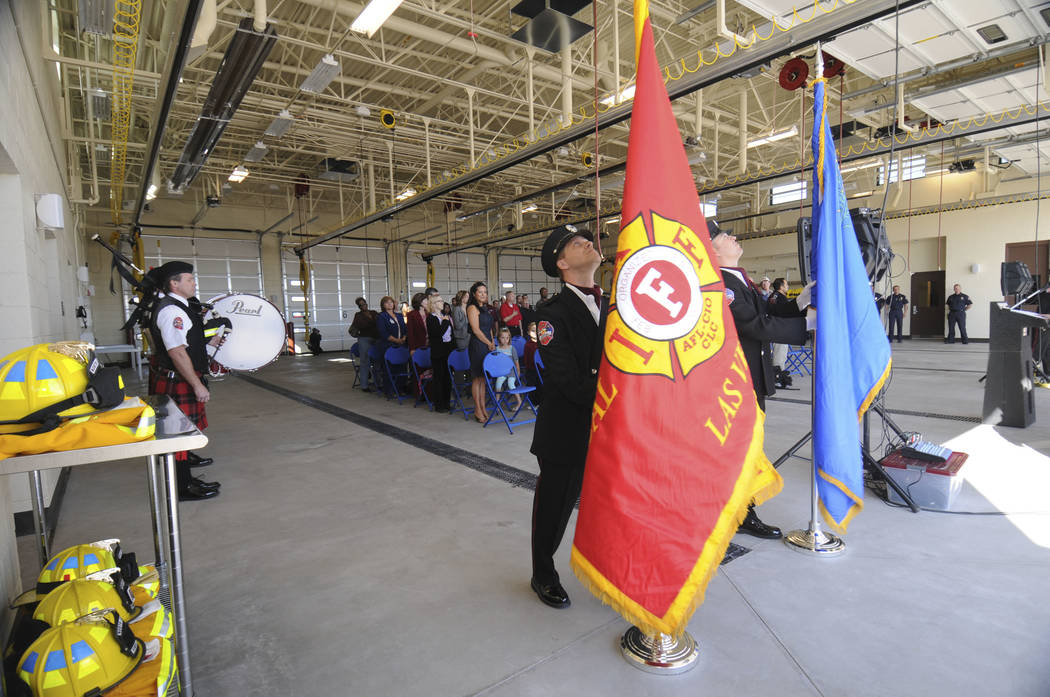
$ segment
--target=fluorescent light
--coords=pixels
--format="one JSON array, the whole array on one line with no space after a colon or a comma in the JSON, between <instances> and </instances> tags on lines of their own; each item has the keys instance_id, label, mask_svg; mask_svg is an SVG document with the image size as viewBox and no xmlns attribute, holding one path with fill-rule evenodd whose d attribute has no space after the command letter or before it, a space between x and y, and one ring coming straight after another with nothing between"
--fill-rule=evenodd
<instances>
[{"instance_id":1,"label":"fluorescent light","mask_svg":"<svg viewBox=\"0 0 1050 697\"><path fill-rule=\"evenodd\" d=\"M425 288L426 286L425 282L413 282L412 285L413 288Z\"/></svg>"},{"instance_id":2,"label":"fluorescent light","mask_svg":"<svg viewBox=\"0 0 1050 697\"><path fill-rule=\"evenodd\" d=\"M293 122L293 117L287 109L283 109L271 123L264 133L264 135L271 136L279 138L283 136Z\"/></svg>"},{"instance_id":3,"label":"fluorescent light","mask_svg":"<svg viewBox=\"0 0 1050 697\"><path fill-rule=\"evenodd\" d=\"M227 179L231 182L239 183L249 176L249 171L241 165L237 165Z\"/></svg>"},{"instance_id":4,"label":"fluorescent light","mask_svg":"<svg viewBox=\"0 0 1050 697\"><path fill-rule=\"evenodd\" d=\"M617 94L611 94L599 100L599 103L604 105L611 106L618 104L633 98L637 86L633 84L626 87Z\"/></svg>"},{"instance_id":5,"label":"fluorescent light","mask_svg":"<svg viewBox=\"0 0 1050 697\"><path fill-rule=\"evenodd\" d=\"M620 220L620 216L614 216L616 217L609 218L605 220L605 224L618 223Z\"/></svg>"},{"instance_id":6,"label":"fluorescent light","mask_svg":"<svg viewBox=\"0 0 1050 697\"><path fill-rule=\"evenodd\" d=\"M251 149L244 156L244 161L257 162L263 158L268 150L267 146L261 141L257 141Z\"/></svg>"},{"instance_id":7,"label":"fluorescent light","mask_svg":"<svg viewBox=\"0 0 1050 697\"><path fill-rule=\"evenodd\" d=\"M370 38L400 5L403 0L371 0L350 26L352 31L363 34Z\"/></svg>"},{"instance_id":8,"label":"fluorescent light","mask_svg":"<svg viewBox=\"0 0 1050 697\"><path fill-rule=\"evenodd\" d=\"M880 166L883 162L880 160L876 160L865 164L848 167L841 169L839 173L843 174L864 169Z\"/></svg>"},{"instance_id":9,"label":"fluorescent light","mask_svg":"<svg viewBox=\"0 0 1050 697\"><path fill-rule=\"evenodd\" d=\"M771 143L795 136L798 134L797 127L793 125L790 129L748 142L747 148L755 147Z\"/></svg>"},{"instance_id":10,"label":"fluorescent light","mask_svg":"<svg viewBox=\"0 0 1050 697\"><path fill-rule=\"evenodd\" d=\"M313 70L300 87L302 91L315 94L320 94L336 76L340 74L340 64L335 59L332 54L325 54Z\"/></svg>"},{"instance_id":11,"label":"fluorescent light","mask_svg":"<svg viewBox=\"0 0 1050 697\"><path fill-rule=\"evenodd\" d=\"M407 199L417 194L417 190L411 187L408 187L403 191L395 197L397 201L402 201Z\"/></svg>"},{"instance_id":12,"label":"fluorescent light","mask_svg":"<svg viewBox=\"0 0 1050 697\"><path fill-rule=\"evenodd\" d=\"M538 210L538 205L535 203L530 203L522 208L521 211L523 213L527 213L534 212Z\"/></svg>"},{"instance_id":13,"label":"fluorescent light","mask_svg":"<svg viewBox=\"0 0 1050 697\"><path fill-rule=\"evenodd\" d=\"M717 218L718 207L716 202L710 203L700 202L700 209L705 219L710 219Z\"/></svg>"},{"instance_id":14,"label":"fluorescent light","mask_svg":"<svg viewBox=\"0 0 1050 697\"><path fill-rule=\"evenodd\" d=\"M502 288L504 288L508 289L513 288L513 283L507 282L505 282L501 284Z\"/></svg>"},{"instance_id":15,"label":"fluorescent light","mask_svg":"<svg viewBox=\"0 0 1050 697\"><path fill-rule=\"evenodd\" d=\"M150 184L147 190L146 197L146 201L150 201L156 198L158 188L156 184Z\"/></svg>"}]
</instances>

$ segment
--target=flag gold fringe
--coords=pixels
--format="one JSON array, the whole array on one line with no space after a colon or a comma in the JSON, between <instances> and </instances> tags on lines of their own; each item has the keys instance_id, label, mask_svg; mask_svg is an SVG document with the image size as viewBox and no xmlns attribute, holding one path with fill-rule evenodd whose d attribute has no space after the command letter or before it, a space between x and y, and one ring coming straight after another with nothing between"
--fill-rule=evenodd
<instances>
[{"instance_id":1,"label":"flag gold fringe","mask_svg":"<svg viewBox=\"0 0 1050 697\"><path fill-rule=\"evenodd\" d=\"M571 552L571 568L583 586L605 604L609 605L627 620L649 635L662 634L678 637L684 632L689 620L703 601L708 583L723 559L728 545L747 513L748 505L752 502L760 504L779 493L783 485L780 475L772 466L763 451L764 429L764 414L756 405L756 416L751 443L742 468L731 494L687 579L664 616L658 617L626 595L598 571L574 545Z\"/></svg>"},{"instance_id":2,"label":"flag gold fringe","mask_svg":"<svg viewBox=\"0 0 1050 697\"><path fill-rule=\"evenodd\" d=\"M863 508L863 500L859 498L843 483L836 478L831 476L822 470L818 470L820 477L837 488L854 502L841 521L836 521L825 507L822 500L819 504L819 509L826 524L836 533L845 534L848 526L852 520ZM893 359L889 359L882 375L868 393L858 411L858 423L861 419L883 387L890 374Z\"/></svg>"}]
</instances>

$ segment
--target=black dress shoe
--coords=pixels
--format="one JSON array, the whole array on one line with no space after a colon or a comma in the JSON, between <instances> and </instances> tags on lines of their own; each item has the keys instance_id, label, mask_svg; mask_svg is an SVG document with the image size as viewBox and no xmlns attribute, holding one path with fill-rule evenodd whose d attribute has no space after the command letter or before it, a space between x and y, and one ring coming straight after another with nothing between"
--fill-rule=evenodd
<instances>
[{"instance_id":1,"label":"black dress shoe","mask_svg":"<svg viewBox=\"0 0 1050 697\"><path fill-rule=\"evenodd\" d=\"M178 497L179 501L195 501L213 498L219 495L218 489L204 489L191 482L187 487L179 491Z\"/></svg>"},{"instance_id":2,"label":"black dress shoe","mask_svg":"<svg viewBox=\"0 0 1050 697\"><path fill-rule=\"evenodd\" d=\"M188 461L190 467L204 467L213 464L214 460L210 457L202 457L188 450Z\"/></svg>"},{"instance_id":3,"label":"black dress shoe","mask_svg":"<svg viewBox=\"0 0 1050 697\"><path fill-rule=\"evenodd\" d=\"M567 608L572 604L564 588L557 582L552 584L542 585L538 583L535 579L531 579L531 586L534 591L542 602L547 605L559 609Z\"/></svg>"},{"instance_id":4,"label":"black dress shoe","mask_svg":"<svg viewBox=\"0 0 1050 697\"><path fill-rule=\"evenodd\" d=\"M753 505L749 507L747 516L738 528L738 532L749 534L753 536L765 539L779 539L783 536L781 530L777 527L768 525L760 520L754 510Z\"/></svg>"},{"instance_id":5,"label":"black dress shoe","mask_svg":"<svg viewBox=\"0 0 1050 697\"><path fill-rule=\"evenodd\" d=\"M217 490L221 487L221 483L217 482L206 482L198 478L191 478L191 484L196 486L202 489L209 490Z\"/></svg>"}]
</instances>

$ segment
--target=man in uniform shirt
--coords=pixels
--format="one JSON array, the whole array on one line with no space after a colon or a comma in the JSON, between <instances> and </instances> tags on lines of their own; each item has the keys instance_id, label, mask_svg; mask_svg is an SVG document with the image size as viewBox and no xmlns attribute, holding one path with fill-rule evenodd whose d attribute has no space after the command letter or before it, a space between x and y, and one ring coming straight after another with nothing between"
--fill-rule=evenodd
<instances>
[{"instance_id":1,"label":"man in uniform shirt","mask_svg":"<svg viewBox=\"0 0 1050 697\"><path fill-rule=\"evenodd\" d=\"M889 306L888 314L889 318L889 326L888 335L891 342L893 341L894 327L896 323L896 339L898 343L902 343L902 332L904 309L908 304L907 297L900 293L900 287L895 285L888 302Z\"/></svg>"},{"instance_id":2,"label":"man in uniform shirt","mask_svg":"<svg viewBox=\"0 0 1050 697\"><path fill-rule=\"evenodd\" d=\"M966 330L966 324L965 313L971 307L972 303L968 295L962 293L960 284L955 284L953 289L954 293L947 298L946 304L949 308L948 315L948 335L944 342L948 344L955 343L955 325L958 325L962 343L968 345L968 338Z\"/></svg>"},{"instance_id":3,"label":"man in uniform shirt","mask_svg":"<svg viewBox=\"0 0 1050 697\"><path fill-rule=\"evenodd\" d=\"M210 393L203 380L209 361L205 347L204 324L200 311L191 310L190 299L196 295L196 284L191 264L180 261L169 261L154 271L163 292L153 308L150 332L154 348L154 356L151 362L149 394L169 395L191 421L202 431L208 426L204 405L210 400ZM218 496L220 484L216 482L205 482L192 476L189 468L211 464L211 458L200 458L186 450L175 454L177 487L180 501L202 500ZM222 334L218 334L209 342L215 346L221 342Z\"/></svg>"},{"instance_id":4,"label":"man in uniform shirt","mask_svg":"<svg viewBox=\"0 0 1050 697\"><path fill-rule=\"evenodd\" d=\"M597 387L597 375L601 356L605 314L608 304L593 278L601 259L594 247L591 233L567 224L554 230L544 243L541 255L543 269L548 276L562 278L565 288L537 310L537 338L544 367L544 403L537 416L531 452L537 456L540 472L535 491L532 521L532 588L543 603L555 608L567 608L571 601L560 583L553 559L581 490L590 433L590 420Z\"/></svg>"},{"instance_id":5,"label":"man in uniform shirt","mask_svg":"<svg viewBox=\"0 0 1050 697\"><path fill-rule=\"evenodd\" d=\"M794 303L780 303L774 306L776 316L770 314L770 308L739 265L743 251L735 237L720 230L716 222L708 220L708 227L716 263L720 265L727 297L741 347L748 363L759 408L765 411L765 397L775 394L776 371L773 365L770 347L771 342L802 346L808 338L805 310L809 303L812 285L805 287ZM760 520L751 503L746 516L738 531L762 538L775 539L782 537L781 530Z\"/></svg>"}]
</instances>

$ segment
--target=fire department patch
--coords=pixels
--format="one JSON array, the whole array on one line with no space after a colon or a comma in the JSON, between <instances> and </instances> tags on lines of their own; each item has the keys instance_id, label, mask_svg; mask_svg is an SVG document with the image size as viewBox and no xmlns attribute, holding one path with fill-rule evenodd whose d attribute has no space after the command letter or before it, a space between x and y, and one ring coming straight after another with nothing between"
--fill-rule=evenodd
<instances>
[{"instance_id":1,"label":"fire department patch","mask_svg":"<svg viewBox=\"0 0 1050 697\"><path fill-rule=\"evenodd\" d=\"M183 322L181 316L176 316L173 321L173 325L175 329L179 330L183 330Z\"/></svg>"},{"instance_id":2,"label":"fire department patch","mask_svg":"<svg viewBox=\"0 0 1050 697\"><path fill-rule=\"evenodd\" d=\"M540 344L546 346L551 342L554 336L554 329L550 322L546 321L541 321L537 327L537 339Z\"/></svg>"},{"instance_id":3,"label":"fire department patch","mask_svg":"<svg viewBox=\"0 0 1050 697\"><path fill-rule=\"evenodd\" d=\"M730 304L735 300L735 293L730 289L726 287L725 294L727 299Z\"/></svg>"}]
</instances>

